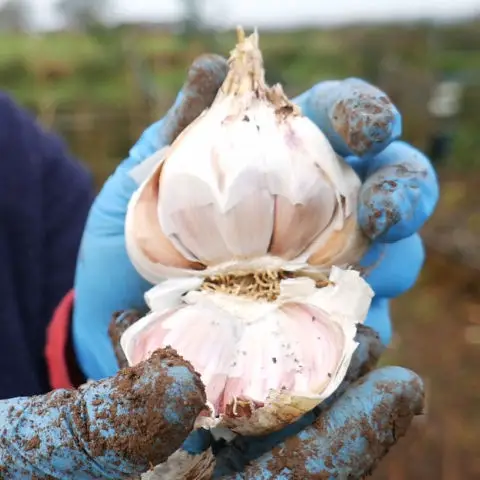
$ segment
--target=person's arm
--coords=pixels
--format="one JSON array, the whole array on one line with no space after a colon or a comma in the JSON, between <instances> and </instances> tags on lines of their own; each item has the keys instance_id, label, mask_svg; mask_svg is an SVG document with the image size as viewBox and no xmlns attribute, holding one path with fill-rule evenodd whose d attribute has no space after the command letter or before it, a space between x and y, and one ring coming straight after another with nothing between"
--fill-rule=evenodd
<instances>
[{"instance_id":1,"label":"person's arm","mask_svg":"<svg viewBox=\"0 0 480 480\"><path fill-rule=\"evenodd\" d=\"M8 169L10 186L14 189L14 180L20 175L30 175L35 188L39 191L39 204L36 212L40 217L42 238L38 239L40 246L40 257L34 261L42 262L40 271L44 272L39 284L41 303L37 309L38 320L46 330L49 324L47 335L46 356L50 386L54 388L68 387L82 383L69 344L70 317L73 293L69 293L73 286L79 247L87 216L94 197L94 188L91 176L85 167L71 156L62 141L56 136L44 130L29 113L18 106L11 98L4 94L0 94L1 111L10 131L7 135L15 135L15 148L19 148L18 157L24 161ZM54 322L49 322L57 308ZM18 195L24 194L18 190Z\"/></svg>"}]
</instances>

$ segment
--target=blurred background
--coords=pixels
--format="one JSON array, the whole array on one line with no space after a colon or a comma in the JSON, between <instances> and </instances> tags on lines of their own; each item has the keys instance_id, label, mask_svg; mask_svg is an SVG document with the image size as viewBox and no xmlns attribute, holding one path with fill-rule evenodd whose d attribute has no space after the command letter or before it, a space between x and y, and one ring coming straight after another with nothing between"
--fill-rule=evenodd
<instances>
[{"instance_id":1,"label":"blurred background","mask_svg":"<svg viewBox=\"0 0 480 480\"><path fill-rule=\"evenodd\" d=\"M326 6L312 0L257 1L203 0L0 0L0 87L33 112L46 128L55 130L65 138L73 152L91 167L99 188L147 125L161 116L173 101L191 61L201 53L214 52L226 55L234 44L234 27L239 23L246 27L259 26L269 82L281 81L290 95L296 95L321 80L359 75L387 91L404 115L404 138L429 154L437 170L441 185L441 201L433 218L423 230L428 259L416 288L393 303L395 338L382 361L412 367L424 377L428 392L428 414L419 420L373 475L375 480L435 479L448 480L480 478L480 374L480 147L480 0L371 1L337 0Z\"/></svg>"}]
</instances>

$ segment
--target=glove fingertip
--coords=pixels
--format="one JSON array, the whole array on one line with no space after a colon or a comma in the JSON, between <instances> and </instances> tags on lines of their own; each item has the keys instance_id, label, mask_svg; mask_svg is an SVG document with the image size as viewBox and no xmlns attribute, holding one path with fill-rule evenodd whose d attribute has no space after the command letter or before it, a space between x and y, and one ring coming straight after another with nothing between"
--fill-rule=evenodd
<instances>
[{"instance_id":1,"label":"glove fingertip","mask_svg":"<svg viewBox=\"0 0 480 480\"><path fill-rule=\"evenodd\" d=\"M385 93L379 89L359 79L347 79L339 85L338 99L332 106L330 110L330 117L334 130L341 136L352 154L362 157L371 157L384 149L393 141L401 135L402 127L402 121L400 113Z\"/></svg>"},{"instance_id":2,"label":"glove fingertip","mask_svg":"<svg viewBox=\"0 0 480 480\"><path fill-rule=\"evenodd\" d=\"M353 382L367 373L376 365L385 348L378 333L372 328L366 325L358 324L355 341L359 344L353 356L348 370L347 371L346 380Z\"/></svg>"},{"instance_id":3,"label":"glove fingertip","mask_svg":"<svg viewBox=\"0 0 480 480\"><path fill-rule=\"evenodd\" d=\"M416 415L421 413L420 403L423 398L423 392L424 386L423 381L419 375L410 369L398 366L387 366L370 373L358 388L366 389L365 385L371 385L375 393L382 397L385 393L388 397L390 402L395 402L398 396L408 400L411 409Z\"/></svg>"},{"instance_id":4,"label":"glove fingertip","mask_svg":"<svg viewBox=\"0 0 480 480\"><path fill-rule=\"evenodd\" d=\"M344 461L350 463L349 467L353 473L355 465L352 459L357 459L362 456L378 459L377 452L385 453L399 438L405 434L414 416L422 414L424 405L424 387L422 379L414 372L406 368L395 366L389 366L373 371L364 377L347 391L331 409L315 424L316 432L308 432L310 436L314 434L323 447L318 452L322 451L321 459L329 454L336 453L339 458L339 463ZM331 436L338 436L339 431L344 438L342 451L333 452L331 446L322 440ZM369 443L363 444L356 441L360 438L367 438Z\"/></svg>"},{"instance_id":5,"label":"glove fingertip","mask_svg":"<svg viewBox=\"0 0 480 480\"><path fill-rule=\"evenodd\" d=\"M128 362L121 346L121 338L124 332L141 318L141 314L134 310L122 310L114 313L110 322L108 330L108 334L112 344L119 367L124 368L128 366Z\"/></svg>"},{"instance_id":6,"label":"glove fingertip","mask_svg":"<svg viewBox=\"0 0 480 480\"><path fill-rule=\"evenodd\" d=\"M200 92L211 85L215 93L224 81L228 71L228 62L224 57L214 54L203 54L195 59L189 70L186 85L187 89L194 89Z\"/></svg>"},{"instance_id":7,"label":"glove fingertip","mask_svg":"<svg viewBox=\"0 0 480 480\"><path fill-rule=\"evenodd\" d=\"M279 479L296 477L307 478L361 478L373 469L378 461L387 453L389 449L406 431L414 416L422 413L424 399L423 384L419 376L409 370L398 367L386 367L370 373L344 394L331 409L319 418L313 426L306 429L294 437L288 439L247 468L242 478L248 479L259 478Z\"/></svg>"},{"instance_id":8,"label":"glove fingertip","mask_svg":"<svg viewBox=\"0 0 480 480\"><path fill-rule=\"evenodd\" d=\"M172 349L167 348L153 353L149 359L132 367L121 370L115 377L90 384L81 390L82 400L88 411L88 422L99 434L96 445L102 445L102 451L98 452L99 456L115 453L116 457L122 458L122 467L132 471L143 471L151 464L157 465L165 461L175 451L179 449L193 428L195 420L205 405L205 392L199 376L188 363ZM85 439L90 446L90 435ZM107 411L115 414L105 415Z\"/></svg>"},{"instance_id":9,"label":"glove fingertip","mask_svg":"<svg viewBox=\"0 0 480 480\"><path fill-rule=\"evenodd\" d=\"M187 79L177 100L165 117L165 127L162 131L162 138L165 145L173 143L183 130L193 122L205 109L210 107L226 77L228 68L227 60L218 55L206 54L199 57L194 61L189 70L187 75Z\"/></svg>"}]
</instances>

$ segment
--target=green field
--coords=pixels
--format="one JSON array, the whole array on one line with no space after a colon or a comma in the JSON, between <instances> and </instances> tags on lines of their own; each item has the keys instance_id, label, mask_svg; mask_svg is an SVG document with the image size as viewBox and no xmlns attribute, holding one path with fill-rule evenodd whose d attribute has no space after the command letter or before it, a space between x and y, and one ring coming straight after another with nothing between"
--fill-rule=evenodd
<instances>
[{"instance_id":1,"label":"green field","mask_svg":"<svg viewBox=\"0 0 480 480\"><path fill-rule=\"evenodd\" d=\"M131 28L105 32L97 37L65 32L36 36L12 34L0 36L0 86L11 91L23 102L34 103L42 93L59 102L77 101L80 96L87 95L95 101L110 102L127 101L129 97L127 67L129 56L146 63L160 90L170 91L178 88L188 65L195 56L206 51L227 55L234 42L235 37L233 32L200 37L192 41L186 41L180 36L165 32L144 32ZM476 24L439 29L420 25L408 28L399 26L367 28L355 27L332 30L310 30L290 32L261 32L261 42L268 70L273 77L279 77L293 90L305 88L320 79L358 75L376 82L382 60L397 57L405 69L414 69L416 73L436 72L451 75L480 69L480 56L472 44L479 41Z\"/></svg>"},{"instance_id":2,"label":"green field","mask_svg":"<svg viewBox=\"0 0 480 480\"><path fill-rule=\"evenodd\" d=\"M235 32L203 34L189 39L167 31L125 27L89 35L65 32L34 36L12 34L0 36L0 88L8 91L21 103L37 113L41 121L66 136L74 151L90 162L94 162L99 183L112 167L112 161L122 155L145 126L164 112L181 86L189 65L197 55L208 52L227 55L235 40ZM454 129L454 150L451 161L455 166L470 167L480 162L474 152L480 151L480 137L477 133L480 116L480 23L438 27L427 25L401 26L391 25L283 32L260 32L269 82L281 81L289 95L297 94L321 80L354 76L362 77L382 87L399 106L405 119L405 138L423 149L430 135L438 126L428 113L427 102L436 81L441 78L461 78L466 82L461 113L450 128ZM87 151L84 144L95 145ZM102 159L98 160L100 147Z\"/></svg>"}]
</instances>

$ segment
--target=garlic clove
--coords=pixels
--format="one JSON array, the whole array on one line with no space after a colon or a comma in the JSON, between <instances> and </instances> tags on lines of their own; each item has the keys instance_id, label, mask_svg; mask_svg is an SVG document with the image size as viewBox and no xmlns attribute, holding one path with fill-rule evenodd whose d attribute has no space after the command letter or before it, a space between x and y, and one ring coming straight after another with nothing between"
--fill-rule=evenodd
<instances>
[{"instance_id":1,"label":"garlic clove","mask_svg":"<svg viewBox=\"0 0 480 480\"><path fill-rule=\"evenodd\" d=\"M318 237L324 229L330 219L327 219L322 213L328 214L329 208L329 203L333 204L333 199L330 192L318 189L307 204L293 203L286 197L279 195L275 195L275 211L273 232L270 247L267 253L289 260L294 260L305 249L305 245L310 245L314 239ZM322 212L318 212L318 204L324 204L326 209Z\"/></svg>"},{"instance_id":2,"label":"garlic clove","mask_svg":"<svg viewBox=\"0 0 480 480\"><path fill-rule=\"evenodd\" d=\"M269 253L290 260L296 258L329 224L335 212L336 204L336 196L334 187L328 177L316 164L317 155L325 156L326 161L330 157L336 158L332 148L326 143L322 143L324 136L320 133L320 145L316 145L320 151L313 153L304 148L300 134L292 127L291 122L282 122L276 127L281 133L279 140L276 144L278 148L273 148L272 156L275 160L269 173L269 190L275 197L275 213L274 226Z\"/></svg>"},{"instance_id":3,"label":"garlic clove","mask_svg":"<svg viewBox=\"0 0 480 480\"><path fill-rule=\"evenodd\" d=\"M334 265L343 267L356 265L367 251L371 243L361 230L357 218L357 210L358 196L361 185L361 181L354 171L340 158L338 164L341 168L341 175L343 187L341 197L335 215L330 224L306 249L299 257L299 259L307 260L310 265L327 269Z\"/></svg>"},{"instance_id":4,"label":"garlic clove","mask_svg":"<svg viewBox=\"0 0 480 480\"><path fill-rule=\"evenodd\" d=\"M356 265L358 262L368 250L370 243L360 230L356 220L356 216L352 216L346 220L342 230L336 230L332 227L328 231L329 234L317 239L318 240L307 250L312 253L308 255L308 264L327 269L332 265L336 265L344 267L349 266Z\"/></svg>"},{"instance_id":5,"label":"garlic clove","mask_svg":"<svg viewBox=\"0 0 480 480\"><path fill-rule=\"evenodd\" d=\"M125 229L126 248L132 263L140 274L153 283L160 281L166 276L157 273L155 265L191 270L199 270L205 267L199 263L188 260L172 243L163 233L159 223L156 208L158 193L158 179L163 163L159 162L155 167L152 173L132 196L127 209Z\"/></svg>"},{"instance_id":6,"label":"garlic clove","mask_svg":"<svg viewBox=\"0 0 480 480\"><path fill-rule=\"evenodd\" d=\"M160 195L159 212L160 220L164 231L172 240L177 239L198 257L203 264L214 265L236 258L250 258L264 255L267 251L270 240L273 221L274 200L263 186L262 175L252 170L242 172L231 184L227 201L230 203L228 210L222 211L222 207L214 198L217 192L196 179L187 179L177 176L165 181L166 186ZM193 203L189 206L181 199L181 192L188 188L194 191L186 201Z\"/></svg>"},{"instance_id":7,"label":"garlic clove","mask_svg":"<svg viewBox=\"0 0 480 480\"><path fill-rule=\"evenodd\" d=\"M203 305L199 303L194 305L184 305L180 308L173 309L159 313L154 312L143 318L127 330L122 337L121 344L130 365L134 365L146 359L156 350L167 346L171 346L187 359L201 375L202 381L205 385L208 402L212 404L218 412L229 370L233 361L233 354L237 338L238 320L214 305Z\"/></svg>"}]
</instances>

